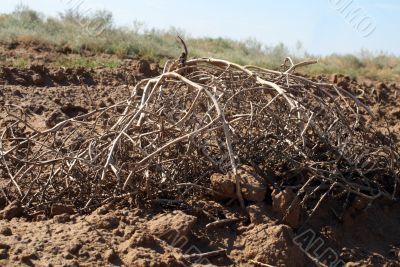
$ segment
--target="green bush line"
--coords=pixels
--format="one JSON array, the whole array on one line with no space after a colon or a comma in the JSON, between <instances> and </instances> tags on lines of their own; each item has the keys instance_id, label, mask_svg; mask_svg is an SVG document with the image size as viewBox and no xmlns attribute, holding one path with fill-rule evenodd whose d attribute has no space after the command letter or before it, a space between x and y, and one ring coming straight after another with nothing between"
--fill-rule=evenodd
<instances>
[{"instance_id":1,"label":"green bush line","mask_svg":"<svg viewBox=\"0 0 400 267\"><path fill-rule=\"evenodd\" d=\"M176 34L182 35L188 44L190 57L213 57L226 59L244 65L248 64L277 69L283 61L286 56L290 56L296 61L317 58L307 52L291 51L285 45L267 46L253 39L239 41L223 38L193 38L175 29L165 30L147 29L137 22L130 28L117 26L114 25L112 15L106 11L99 11L85 16L72 10L68 10L57 17L48 17L20 5L11 14L0 14L0 42L7 44L18 41L23 42L35 42L49 44L62 48L67 47L77 54L85 50L89 50L95 53L106 53L116 55L116 59L98 59L94 57L86 58L78 56L59 58L54 64L71 67L95 67L100 66L114 68L121 65L121 58L128 57L137 57L150 59L162 63L167 59L179 57L181 49L176 40ZM375 80L400 81L400 58L395 56L382 53L376 54L366 51L362 51L356 55L342 55L334 54L320 58L319 63L302 69L301 73L312 75L341 73L358 78L367 78ZM18 58L14 64L20 66L24 66L30 63L26 59Z\"/></svg>"}]
</instances>

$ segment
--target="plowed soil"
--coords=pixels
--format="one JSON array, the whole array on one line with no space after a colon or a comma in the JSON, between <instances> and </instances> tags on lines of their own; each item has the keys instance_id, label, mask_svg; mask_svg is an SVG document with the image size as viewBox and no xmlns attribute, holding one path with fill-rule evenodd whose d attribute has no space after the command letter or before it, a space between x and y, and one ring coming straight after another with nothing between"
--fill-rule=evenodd
<instances>
[{"instance_id":1,"label":"plowed soil","mask_svg":"<svg viewBox=\"0 0 400 267\"><path fill-rule=\"evenodd\" d=\"M89 214L78 214L71 207L55 206L51 218L40 215L27 217L19 209L17 204L8 202L0 192L0 233L0 266L227 266L318 266L315 260L336 266L382 266L400 266L400 202L375 201L371 203L355 199L350 207L343 211L339 203L324 203L317 214L305 223L300 212L284 221L280 220L292 198L291 192L268 192L268 196L263 202L247 202L246 211L241 210L238 203L227 200L220 201L208 195L187 203L168 200L141 201L129 206L108 204ZM126 59L121 67L114 69L101 68L91 69L86 68L70 69L53 66L54 58L71 53L68 49L56 51L50 47L33 44L0 45L0 58L5 60L0 65L0 129L5 126L5 104L15 104L30 114L30 123L40 130L48 129L58 122L125 99L139 80L157 75L160 70L155 64L142 60ZM363 102L371 106L377 117L371 122L384 132L390 131L395 139L400 137L400 88L395 84L385 84L378 81L356 81L342 75L331 77L316 77L315 79L329 80L356 93ZM32 65L26 68L14 68L12 62L22 54L31 58ZM5 187L9 179L0 172L0 187ZM110 57L107 55L93 55L88 52L87 57ZM216 221L222 222L216 225L210 224Z\"/></svg>"}]
</instances>

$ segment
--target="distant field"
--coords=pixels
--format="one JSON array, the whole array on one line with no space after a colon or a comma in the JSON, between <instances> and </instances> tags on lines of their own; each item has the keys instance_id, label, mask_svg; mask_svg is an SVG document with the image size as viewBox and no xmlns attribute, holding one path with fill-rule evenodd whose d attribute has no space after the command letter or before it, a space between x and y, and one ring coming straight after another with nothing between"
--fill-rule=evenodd
<instances>
[{"instance_id":1,"label":"distant field","mask_svg":"<svg viewBox=\"0 0 400 267\"><path fill-rule=\"evenodd\" d=\"M253 39L241 41L219 38L193 38L174 29L166 31L153 29L147 29L138 22L130 28L118 27L113 24L113 19L110 13L103 11L89 17L70 11L65 12L58 17L47 17L35 11L19 6L12 14L0 14L0 42L7 44L15 42L40 42L62 48L68 47L72 52L77 54L83 51L90 51L96 53L104 53L116 55L114 59L110 61L80 58L78 55L74 57L62 58L56 62L59 66L80 67L78 66L90 67L103 66L112 68L118 67L121 60L126 56L152 59L161 63L170 58L176 58L179 54L181 49L175 38L178 33L183 36L189 47L190 57L212 57L226 59L243 65L248 64L277 69L283 61L286 56L290 56L296 61L319 58L306 52L292 51L282 44L274 46L266 46ZM338 55L334 54L320 58L319 63L300 70L305 74L312 75L342 73L354 77L376 80L389 81L400 81L400 58L395 56L382 53L376 54L366 51L362 51L356 55ZM19 58L15 62L15 66L22 67L30 64L29 59ZM6 60L0 55L0 61Z\"/></svg>"}]
</instances>

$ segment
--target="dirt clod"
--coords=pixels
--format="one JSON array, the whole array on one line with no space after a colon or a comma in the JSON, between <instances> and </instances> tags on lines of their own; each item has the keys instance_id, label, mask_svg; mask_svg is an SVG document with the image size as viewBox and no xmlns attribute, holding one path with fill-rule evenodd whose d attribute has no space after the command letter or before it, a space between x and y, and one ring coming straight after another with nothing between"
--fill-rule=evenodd
<instances>
[{"instance_id":1,"label":"dirt clod","mask_svg":"<svg viewBox=\"0 0 400 267\"><path fill-rule=\"evenodd\" d=\"M71 242L71 243L68 249L68 252L74 255L78 255L80 250L81 249L83 245L81 240L77 239L77 240Z\"/></svg>"},{"instance_id":2,"label":"dirt clod","mask_svg":"<svg viewBox=\"0 0 400 267\"><path fill-rule=\"evenodd\" d=\"M139 60L136 66L137 71L145 76L151 76L152 72L150 65L150 63L146 60Z\"/></svg>"},{"instance_id":3,"label":"dirt clod","mask_svg":"<svg viewBox=\"0 0 400 267\"><path fill-rule=\"evenodd\" d=\"M284 266L293 267L304 266L305 256L298 246L296 246L292 241L294 236L290 227L284 225L280 225L268 227L265 225L258 225L248 232L244 241L245 245L244 254L248 259L253 259L257 261L275 266ZM264 240L263 242L259 242L259 240Z\"/></svg>"},{"instance_id":4,"label":"dirt clod","mask_svg":"<svg viewBox=\"0 0 400 267\"><path fill-rule=\"evenodd\" d=\"M95 214L91 215L88 219L95 227L99 229L112 230L118 227L120 223L120 221L118 217L114 214L112 213L108 213L107 215L101 216Z\"/></svg>"},{"instance_id":5,"label":"dirt clod","mask_svg":"<svg viewBox=\"0 0 400 267\"><path fill-rule=\"evenodd\" d=\"M181 211L177 210L172 213L164 214L157 216L148 222L148 225L150 233L161 238L165 239L170 238L170 235L176 235L176 237L187 236L190 232L197 220L195 216L188 215Z\"/></svg>"},{"instance_id":6,"label":"dirt clod","mask_svg":"<svg viewBox=\"0 0 400 267\"><path fill-rule=\"evenodd\" d=\"M62 214L53 216L55 217L53 217L54 222L61 223L65 223L71 220L71 218L69 214L65 213Z\"/></svg>"},{"instance_id":7,"label":"dirt clod","mask_svg":"<svg viewBox=\"0 0 400 267\"><path fill-rule=\"evenodd\" d=\"M283 222L294 228L296 228L299 226L300 222L301 208L300 210L299 202L293 202L296 196L291 189L288 188L280 192L275 189L272 194L272 207L273 211L277 213L281 219L284 219ZM289 208L290 206L290 210L288 210Z\"/></svg>"},{"instance_id":8,"label":"dirt clod","mask_svg":"<svg viewBox=\"0 0 400 267\"><path fill-rule=\"evenodd\" d=\"M7 251L8 250L2 249L0 249L0 260L4 260L8 259L9 255Z\"/></svg>"},{"instance_id":9,"label":"dirt clod","mask_svg":"<svg viewBox=\"0 0 400 267\"><path fill-rule=\"evenodd\" d=\"M12 231L11 228L7 227L3 227L1 228L0 229L0 235L6 236L10 236L12 235Z\"/></svg>"},{"instance_id":10,"label":"dirt clod","mask_svg":"<svg viewBox=\"0 0 400 267\"><path fill-rule=\"evenodd\" d=\"M31 261L35 260L38 260L39 258L37 254L36 253L32 253L26 252L28 253L23 253L20 258L20 261L25 264L29 266L35 266L35 264Z\"/></svg>"},{"instance_id":11,"label":"dirt clod","mask_svg":"<svg viewBox=\"0 0 400 267\"><path fill-rule=\"evenodd\" d=\"M238 168L238 175L241 183L241 187L243 198L249 201L259 202L264 200L267 190L266 185L264 179L257 174L253 167L245 165L243 165ZM217 173L213 174L210 178L211 183L213 190L221 194L223 196L217 195L216 197L217 199L226 198L234 198L236 189L236 179L232 172L225 175Z\"/></svg>"},{"instance_id":12,"label":"dirt clod","mask_svg":"<svg viewBox=\"0 0 400 267\"><path fill-rule=\"evenodd\" d=\"M180 254L180 250L173 248L169 246L163 241L147 233L143 232L136 232L131 238L120 245L118 249L120 253L121 259L124 263L133 266L184 266L182 262L178 258Z\"/></svg>"},{"instance_id":13,"label":"dirt clod","mask_svg":"<svg viewBox=\"0 0 400 267\"><path fill-rule=\"evenodd\" d=\"M242 194L243 194L243 198L249 201L259 202L264 200L267 191L266 184L263 178L259 176L256 172L253 167L247 165L243 165L238 168L238 174L240 178ZM231 174L233 180L233 175L231 172Z\"/></svg>"},{"instance_id":14,"label":"dirt clod","mask_svg":"<svg viewBox=\"0 0 400 267\"><path fill-rule=\"evenodd\" d=\"M14 202L10 204L1 211L0 212L0 219L4 219L9 220L13 219L13 218L22 216L23 212L23 210L19 202L17 201Z\"/></svg>"},{"instance_id":15,"label":"dirt clod","mask_svg":"<svg viewBox=\"0 0 400 267\"><path fill-rule=\"evenodd\" d=\"M75 213L75 210L73 206L69 206L61 204L53 204L51 208L51 215L53 216L65 214L70 214L70 215Z\"/></svg>"},{"instance_id":16,"label":"dirt clod","mask_svg":"<svg viewBox=\"0 0 400 267\"><path fill-rule=\"evenodd\" d=\"M65 115L65 114L58 110L53 112L52 112L48 118L45 122L47 127L50 128L54 127L54 126L63 121L69 118Z\"/></svg>"},{"instance_id":17,"label":"dirt clod","mask_svg":"<svg viewBox=\"0 0 400 267\"><path fill-rule=\"evenodd\" d=\"M7 202L6 199L0 196L0 211L5 207Z\"/></svg>"},{"instance_id":18,"label":"dirt clod","mask_svg":"<svg viewBox=\"0 0 400 267\"><path fill-rule=\"evenodd\" d=\"M2 242L1 240L0 242L0 249L9 250L10 249L10 245L7 244Z\"/></svg>"},{"instance_id":19,"label":"dirt clod","mask_svg":"<svg viewBox=\"0 0 400 267\"><path fill-rule=\"evenodd\" d=\"M217 173L213 173L210 178L212 189L221 194L215 195L216 200L217 199L221 199L234 198L235 196L235 185L234 181L232 181L230 177L222 174Z\"/></svg>"},{"instance_id":20,"label":"dirt clod","mask_svg":"<svg viewBox=\"0 0 400 267\"><path fill-rule=\"evenodd\" d=\"M246 210L249 215L250 221L253 225L254 224L271 223L271 218L267 215L271 213L271 209L266 203L262 202L258 202L258 203L253 204L246 207Z\"/></svg>"},{"instance_id":21,"label":"dirt clod","mask_svg":"<svg viewBox=\"0 0 400 267\"><path fill-rule=\"evenodd\" d=\"M32 77L32 79L33 83L37 86L43 86L44 82L44 81L43 77L39 74L34 74Z\"/></svg>"}]
</instances>

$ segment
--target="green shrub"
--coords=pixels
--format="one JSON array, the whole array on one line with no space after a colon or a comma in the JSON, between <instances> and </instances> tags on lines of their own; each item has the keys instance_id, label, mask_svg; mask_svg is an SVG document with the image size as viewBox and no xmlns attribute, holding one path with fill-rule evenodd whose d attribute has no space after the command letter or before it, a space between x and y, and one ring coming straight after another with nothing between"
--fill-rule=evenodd
<instances>
[{"instance_id":1,"label":"green shrub","mask_svg":"<svg viewBox=\"0 0 400 267\"><path fill-rule=\"evenodd\" d=\"M300 42L296 46L298 51L293 53L282 43L274 46L266 46L254 39L239 41L223 38L192 38L179 29L173 28L167 30L147 29L139 22L135 22L131 28L115 26L110 12L100 11L84 15L72 10L68 10L57 17L47 17L24 6L19 6L10 14L0 14L0 42L6 43L16 41L32 42L31 41L48 43L57 46L69 46L74 52L79 53L85 50L114 54L120 57L128 56L150 58L162 63L167 59L176 58L180 55L181 48L176 38L177 33L186 39L189 50L189 57L210 57L221 58L245 65L256 65L277 70L287 56L291 56L297 62L306 59L316 58L304 51ZM400 58L382 53L375 54L363 49L358 55L339 55L335 54L321 58L318 64L302 68L300 72L311 75L341 73L356 77L363 77L375 79L383 79L400 80ZM57 65L80 66L100 66L115 67L120 65L119 61L100 61L93 59L74 58L68 59L62 58L57 61ZM17 59L15 64L22 66L30 63L24 59Z\"/></svg>"}]
</instances>

